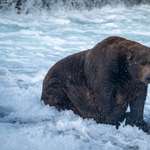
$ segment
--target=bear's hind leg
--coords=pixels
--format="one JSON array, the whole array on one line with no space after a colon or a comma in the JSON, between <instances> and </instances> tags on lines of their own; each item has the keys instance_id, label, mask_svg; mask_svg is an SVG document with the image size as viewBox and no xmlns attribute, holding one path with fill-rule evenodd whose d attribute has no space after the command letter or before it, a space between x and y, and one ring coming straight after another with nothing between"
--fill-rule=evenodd
<instances>
[{"instance_id":1,"label":"bear's hind leg","mask_svg":"<svg viewBox=\"0 0 150 150\"><path fill-rule=\"evenodd\" d=\"M61 110L70 109L71 105L71 102L65 93L64 91L63 93L63 88L58 85L57 86L53 84L54 85L49 85L47 88L43 89L42 96L41 95L41 100L43 100L45 104L49 104L50 106L54 106L59 110Z\"/></svg>"}]
</instances>

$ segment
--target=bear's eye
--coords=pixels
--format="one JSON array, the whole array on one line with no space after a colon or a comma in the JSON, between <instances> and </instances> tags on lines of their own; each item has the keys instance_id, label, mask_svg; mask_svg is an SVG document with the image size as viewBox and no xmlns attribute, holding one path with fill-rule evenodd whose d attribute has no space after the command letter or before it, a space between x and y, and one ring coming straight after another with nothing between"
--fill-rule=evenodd
<instances>
[{"instance_id":1,"label":"bear's eye","mask_svg":"<svg viewBox=\"0 0 150 150\"><path fill-rule=\"evenodd\" d=\"M141 64L142 66L146 65L146 61L142 61Z\"/></svg>"}]
</instances>

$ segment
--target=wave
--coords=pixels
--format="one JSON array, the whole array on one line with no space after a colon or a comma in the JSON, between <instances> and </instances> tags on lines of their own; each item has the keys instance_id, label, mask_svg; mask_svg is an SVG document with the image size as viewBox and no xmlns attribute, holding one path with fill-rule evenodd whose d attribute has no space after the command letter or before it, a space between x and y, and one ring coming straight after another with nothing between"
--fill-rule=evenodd
<instances>
[{"instance_id":1,"label":"wave","mask_svg":"<svg viewBox=\"0 0 150 150\"><path fill-rule=\"evenodd\" d=\"M137 5L147 4L150 5L150 0L0 0L0 11L11 11L13 10L17 12L18 13L23 13L23 12L27 13L34 12L38 10L39 11L44 9L45 10L51 11L52 10L56 11L61 9L62 10L67 10L65 11L72 10L91 10L94 8L101 8L107 5L109 5L113 7L115 7L119 5L123 5L127 7L131 7Z\"/></svg>"}]
</instances>

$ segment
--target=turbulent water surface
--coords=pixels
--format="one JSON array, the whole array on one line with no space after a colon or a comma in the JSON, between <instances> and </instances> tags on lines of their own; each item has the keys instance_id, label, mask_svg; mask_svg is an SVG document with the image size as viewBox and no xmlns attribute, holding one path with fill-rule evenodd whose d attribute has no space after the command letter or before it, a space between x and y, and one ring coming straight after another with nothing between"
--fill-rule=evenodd
<instances>
[{"instance_id":1,"label":"turbulent water surface","mask_svg":"<svg viewBox=\"0 0 150 150\"><path fill-rule=\"evenodd\" d=\"M123 122L118 131L114 126L101 124L97 124L94 120L84 120L70 111L66 111L58 112L55 108L47 106L40 100L42 88L42 82L49 68L59 60L68 55L82 51L91 48L106 37L114 35L124 37L128 39L133 40L150 47L150 5L147 4L128 7L123 4L118 6L110 5L106 5L100 8L82 9L82 4L79 9L68 9L65 6L60 8L55 6L55 9L39 8L37 10L35 5L31 10L32 2L28 7L24 5L24 10L30 8L30 13L24 12L18 14L13 4L9 7L12 9L1 8L0 13L0 149L5 150L88 150L146 150L150 149L150 136L137 128L137 127L124 126ZM149 90L144 113L144 118L150 125L150 92Z\"/></svg>"}]
</instances>

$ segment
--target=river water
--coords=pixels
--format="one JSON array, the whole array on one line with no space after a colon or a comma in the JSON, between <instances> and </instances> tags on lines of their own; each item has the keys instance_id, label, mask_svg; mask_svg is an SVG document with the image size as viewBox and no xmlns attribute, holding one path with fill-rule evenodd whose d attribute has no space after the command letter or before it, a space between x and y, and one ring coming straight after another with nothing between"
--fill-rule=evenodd
<instances>
[{"instance_id":1,"label":"river water","mask_svg":"<svg viewBox=\"0 0 150 150\"><path fill-rule=\"evenodd\" d=\"M59 112L53 107L46 106L40 99L42 88L42 82L48 70L59 60L71 54L79 52L93 47L102 40L110 36L119 36L136 41L146 46L150 47L150 5L148 4L128 7L123 4L118 6L110 5L106 5L100 8L85 9L79 9L64 7L60 8L60 6L50 10L44 9L36 9L36 5L32 8L30 4L30 12L26 13L25 11L18 14L16 9L1 9L0 14L0 149L5 150L88 150L146 150L150 149L150 135L148 135L136 127L126 126L125 127L123 122L118 131L114 126L101 124L97 124L94 120L84 120L80 117L76 115L71 111L65 111ZM150 92L149 90L146 102L144 113L144 117L150 126Z\"/></svg>"}]
</instances>

